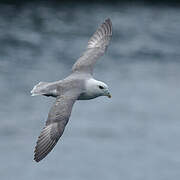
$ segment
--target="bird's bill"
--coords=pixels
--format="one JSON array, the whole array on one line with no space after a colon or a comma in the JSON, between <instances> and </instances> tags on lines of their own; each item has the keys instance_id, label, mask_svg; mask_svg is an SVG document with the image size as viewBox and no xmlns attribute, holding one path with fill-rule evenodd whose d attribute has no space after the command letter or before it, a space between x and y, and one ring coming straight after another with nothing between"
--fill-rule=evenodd
<instances>
[{"instance_id":1,"label":"bird's bill","mask_svg":"<svg viewBox=\"0 0 180 180\"><path fill-rule=\"evenodd\" d=\"M111 98L112 97L110 93L108 93L107 96L109 98Z\"/></svg>"}]
</instances>

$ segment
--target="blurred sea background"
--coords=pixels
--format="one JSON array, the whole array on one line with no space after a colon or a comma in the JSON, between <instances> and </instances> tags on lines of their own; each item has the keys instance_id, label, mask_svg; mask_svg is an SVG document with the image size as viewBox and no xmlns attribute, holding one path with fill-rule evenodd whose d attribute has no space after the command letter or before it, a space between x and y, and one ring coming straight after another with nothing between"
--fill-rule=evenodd
<instances>
[{"instance_id":1,"label":"blurred sea background","mask_svg":"<svg viewBox=\"0 0 180 180\"><path fill-rule=\"evenodd\" d=\"M41 180L57 179L70 180L121 180L179 180L180 176L180 65L180 6L160 3L154 4L135 2L124 3L114 2L83 3L79 2L62 3L51 1L30 1L15 3L11 2L7 3L0 3L0 125L0 179L5 180L30 180L34 179ZM94 77L107 83L110 88L112 99L102 97L89 101L80 101L75 104L70 120L62 137L52 152L43 160L39 163L33 162L33 152L38 135L43 127L51 105L55 99L40 96L31 97L30 92L34 85L41 81L55 81L63 78L70 74L72 65L84 50L90 37L107 16L111 18L113 25L113 37L107 52L98 62L95 69Z\"/></svg>"}]
</instances>

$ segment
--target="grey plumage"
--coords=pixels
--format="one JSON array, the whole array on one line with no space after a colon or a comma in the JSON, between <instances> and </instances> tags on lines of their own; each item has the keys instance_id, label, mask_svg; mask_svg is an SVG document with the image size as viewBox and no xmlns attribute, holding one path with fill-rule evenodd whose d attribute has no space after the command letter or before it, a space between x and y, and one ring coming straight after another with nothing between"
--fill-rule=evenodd
<instances>
[{"instance_id":1,"label":"grey plumage","mask_svg":"<svg viewBox=\"0 0 180 180\"><path fill-rule=\"evenodd\" d=\"M72 109L72 107L78 96L78 92L77 94L72 92L70 96L70 94L57 97L57 98L54 104L50 110L47 121L46 120L46 125L43 129L38 139L35 149L35 153L34 157L35 161L39 162L41 160L51 151L56 144L59 139L63 133L65 127L68 122Z\"/></svg>"},{"instance_id":2,"label":"grey plumage","mask_svg":"<svg viewBox=\"0 0 180 180\"><path fill-rule=\"evenodd\" d=\"M98 58L104 54L108 45L112 35L112 24L110 20L111 19L106 19L104 23L100 26L90 39L88 42L88 45L86 50L83 54L77 61L73 66L72 70L74 71L72 72L78 71L92 74L93 72L93 68Z\"/></svg>"},{"instance_id":3,"label":"grey plumage","mask_svg":"<svg viewBox=\"0 0 180 180\"><path fill-rule=\"evenodd\" d=\"M44 158L53 148L56 144L59 139L62 135L64 131L65 127L69 120L71 113L73 105L77 99L81 99L81 95L82 96L86 95L86 88L85 84L87 80L92 78L93 69L94 65L99 57L103 55L108 45L112 35L112 25L110 19L107 19L97 30L94 34L90 39L86 50L83 54L77 61L74 65L72 69L72 74L66 78L62 80L51 83L46 82L42 82L36 85L31 92L33 96L34 95L42 95L56 97L56 100L50 110L46 124L39 136L37 142L34 153L34 159L37 163Z\"/></svg>"}]
</instances>

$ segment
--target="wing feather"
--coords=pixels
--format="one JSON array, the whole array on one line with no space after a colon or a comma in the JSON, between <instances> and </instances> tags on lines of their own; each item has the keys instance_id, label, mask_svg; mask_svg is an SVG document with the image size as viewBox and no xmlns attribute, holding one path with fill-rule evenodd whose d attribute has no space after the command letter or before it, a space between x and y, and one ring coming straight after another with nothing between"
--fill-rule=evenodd
<instances>
[{"instance_id":1,"label":"wing feather","mask_svg":"<svg viewBox=\"0 0 180 180\"><path fill-rule=\"evenodd\" d=\"M81 72L88 73L92 75L94 65L100 56L102 56L105 52L107 48L111 38L112 34L112 24L110 19L109 18L105 20L105 21L97 30L90 39L89 39L87 48L85 52L83 54L76 62L73 66L72 70L74 71L72 72Z\"/></svg>"},{"instance_id":2,"label":"wing feather","mask_svg":"<svg viewBox=\"0 0 180 180\"><path fill-rule=\"evenodd\" d=\"M70 96L64 96L64 95L57 98L48 115L48 118L46 122L46 125L41 132L39 137L38 138L35 149L34 154L34 160L37 162L41 161L43 158L47 156L47 155L54 147L63 133L66 125L68 122L72 109L74 103L78 97L77 93L76 95Z\"/></svg>"}]
</instances>

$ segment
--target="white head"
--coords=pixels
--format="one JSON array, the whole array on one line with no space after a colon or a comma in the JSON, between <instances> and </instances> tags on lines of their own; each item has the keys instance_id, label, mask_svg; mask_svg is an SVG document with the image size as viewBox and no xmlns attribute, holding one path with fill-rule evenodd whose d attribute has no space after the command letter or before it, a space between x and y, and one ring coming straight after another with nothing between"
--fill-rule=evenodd
<instances>
[{"instance_id":1,"label":"white head","mask_svg":"<svg viewBox=\"0 0 180 180\"><path fill-rule=\"evenodd\" d=\"M94 98L100 96L106 96L110 98L111 98L111 96L107 85L104 83L100 81L98 81L94 79L89 79L86 84L86 93L90 98Z\"/></svg>"}]
</instances>

